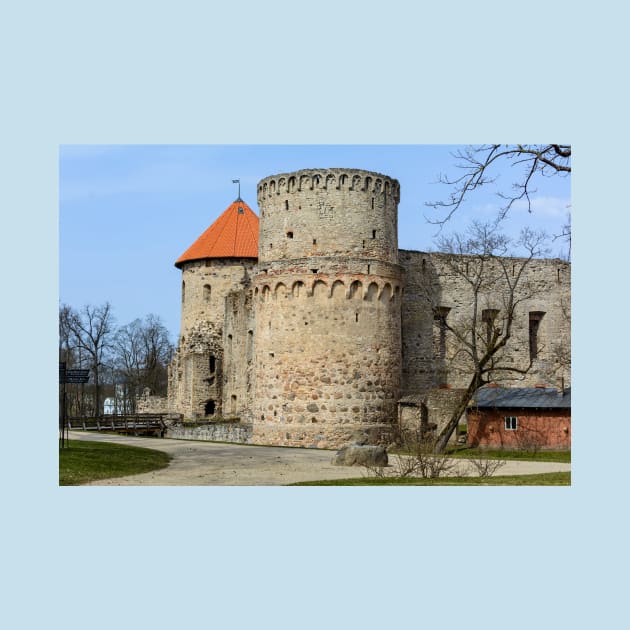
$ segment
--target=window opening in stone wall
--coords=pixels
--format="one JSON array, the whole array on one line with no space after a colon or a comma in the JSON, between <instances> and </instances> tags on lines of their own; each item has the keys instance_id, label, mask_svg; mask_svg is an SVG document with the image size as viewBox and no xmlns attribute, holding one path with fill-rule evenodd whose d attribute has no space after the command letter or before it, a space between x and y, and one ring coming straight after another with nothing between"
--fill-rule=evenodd
<instances>
[{"instance_id":1,"label":"window opening in stone wall","mask_svg":"<svg viewBox=\"0 0 630 630\"><path fill-rule=\"evenodd\" d=\"M559 269L557 269L557 280L559 284L561 281L561 270Z\"/></svg>"},{"instance_id":2,"label":"window opening in stone wall","mask_svg":"<svg viewBox=\"0 0 630 630\"><path fill-rule=\"evenodd\" d=\"M367 266L367 273L370 274L370 269L371 267L369 263Z\"/></svg>"},{"instance_id":3,"label":"window opening in stone wall","mask_svg":"<svg viewBox=\"0 0 630 630\"><path fill-rule=\"evenodd\" d=\"M207 285L204 285L203 290L204 299L206 302L210 301L211 297L211 287L209 284L205 284Z\"/></svg>"},{"instance_id":4,"label":"window opening in stone wall","mask_svg":"<svg viewBox=\"0 0 630 630\"><path fill-rule=\"evenodd\" d=\"M437 323L438 331L437 358L438 362L437 371L436 369L437 375L438 385L445 385L447 382L447 376L445 364L446 360L446 341L447 325L446 321L450 308L448 307L437 307L434 312L434 321Z\"/></svg>"},{"instance_id":5,"label":"window opening in stone wall","mask_svg":"<svg viewBox=\"0 0 630 630\"><path fill-rule=\"evenodd\" d=\"M287 200L285 200L285 210L288 210L289 208L289 201Z\"/></svg>"},{"instance_id":6,"label":"window opening in stone wall","mask_svg":"<svg viewBox=\"0 0 630 630\"><path fill-rule=\"evenodd\" d=\"M484 309L482 312L482 321L485 325L486 331L486 343L489 347L493 337L494 327L494 323L497 316L499 312L497 309Z\"/></svg>"},{"instance_id":7,"label":"window opening in stone wall","mask_svg":"<svg viewBox=\"0 0 630 630\"><path fill-rule=\"evenodd\" d=\"M425 271L426 267L426 259L423 258L422 261L422 270Z\"/></svg>"},{"instance_id":8,"label":"window opening in stone wall","mask_svg":"<svg viewBox=\"0 0 630 630\"><path fill-rule=\"evenodd\" d=\"M216 358L214 355L210 355L209 360L209 370L212 375L216 370Z\"/></svg>"},{"instance_id":9,"label":"window opening in stone wall","mask_svg":"<svg viewBox=\"0 0 630 630\"><path fill-rule=\"evenodd\" d=\"M319 269L311 269L312 273L317 274L318 270Z\"/></svg>"},{"instance_id":10,"label":"window opening in stone wall","mask_svg":"<svg viewBox=\"0 0 630 630\"><path fill-rule=\"evenodd\" d=\"M365 240L363 240L362 243L362 248L365 248Z\"/></svg>"},{"instance_id":11,"label":"window opening in stone wall","mask_svg":"<svg viewBox=\"0 0 630 630\"><path fill-rule=\"evenodd\" d=\"M215 411L215 401L213 400L207 400L204 407L204 412L206 416L210 415L214 415Z\"/></svg>"},{"instance_id":12,"label":"window opening in stone wall","mask_svg":"<svg viewBox=\"0 0 630 630\"><path fill-rule=\"evenodd\" d=\"M359 316L358 312L356 313L355 314L355 322L358 322L359 318Z\"/></svg>"},{"instance_id":13,"label":"window opening in stone wall","mask_svg":"<svg viewBox=\"0 0 630 630\"><path fill-rule=\"evenodd\" d=\"M539 338L538 340L540 323L545 312L537 312L529 312L529 348L530 360L534 360L538 357L539 347Z\"/></svg>"},{"instance_id":14,"label":"window opening in stone wall","mask_svg":"<svg viewBox=\"0 0 630 630\"><path fill-rule=\"evenodd\" d=\"M288 231L286 234L287 238L289 239L293 239L293 233L292 231Z\"/></svg>"},{"instance_id":15,"label":"window opening in stone wall","mask_svg":"<svg viewBox=\"0 0 630 630\"><path fill-rule=\"evenodd\" d=\"M374 198L372 198L371 201L371 208L374 209Z\"/></svg>"},{"instance_id":16,"label":"window opening in stone wall","mask_svg":"<svg viewBox=\"0 0 630 630\"><path fill-rule=\"evenodd\" d=\"M313 245L316 245L317 243L317 239L313 239Z\"/></svg>"},{"instance_id":17,"label":"window opening in stone wall","mask_svg":"<svg viewBox=\"0 0 630 630\"><path fill-rule=\"evenodd\" d=\"M231 402L230 411L233 416L236 414L236 405L237 399L236 395L232 395L231 398Z\"/></svg>"},{"instance_id":18,"label":"window opening in stone wall","mask_svg":"<svg viewBox=\"0 0 630 630\"><path fill-rule=\"evenodd\" d=\"M181 294L181 298L182 304L185 300L185 282L182 282Z\"/></svg>"},{"instance_id":19,"label":"window opening in stone wall","mask_svg":"<svg viewBox=\"0 0 630 630\"><path fill-rule=\"evenodd\" d=\"M508 417L504 417L505 429L506 430L517 430L518 420L518 418L514 416L506 416Z\"/></svg>"},{"instance_id":20,"label":"window opening in stone wall","mask_svg":"<svg viewBox=\"0 0 630 630\"><path fill-rule=\"evenodd\" d=\"M373 230L372 233L372 239L375 239L376 237L376 230Z\"/></svg>"},{"instance_id":21,"label":"window opening in stone wall","mask_svg":"<svg viewBox=\"0 0 630 630\"><path fill-rule=\"evenodd\" d=\"M271 242L269 245L269 249L272 249L273 245Z\"/></svg>"},{"instance_id":22,"label":"window opening in stone wall","mask_svg":"<svg viewBox=\"0 0 630 630\"><path fill-rule=\"evenodd\" d=\"M429 417L428 408L425 402L421 402L420 407L420 436L423 437L428 433L428 421Z\"/></svg>"}]
</instances>

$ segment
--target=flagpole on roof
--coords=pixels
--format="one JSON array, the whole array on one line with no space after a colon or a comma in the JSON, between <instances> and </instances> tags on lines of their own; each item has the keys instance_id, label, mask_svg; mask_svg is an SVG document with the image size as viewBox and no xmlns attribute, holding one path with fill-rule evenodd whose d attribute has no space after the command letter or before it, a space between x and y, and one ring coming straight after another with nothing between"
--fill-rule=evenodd
<instances>
[{"instance_id":1,"label":"flagpole on roof","mask_svg":"<svg viewBox=\"0 0 630 630\"><path fill-rule=\"evenodd\" d=\"M238 185L238 196L237 201L242 201L240 193L240 179L236 179L232 180L232 183L237 183Z\"/></svg>"}]
</instances>

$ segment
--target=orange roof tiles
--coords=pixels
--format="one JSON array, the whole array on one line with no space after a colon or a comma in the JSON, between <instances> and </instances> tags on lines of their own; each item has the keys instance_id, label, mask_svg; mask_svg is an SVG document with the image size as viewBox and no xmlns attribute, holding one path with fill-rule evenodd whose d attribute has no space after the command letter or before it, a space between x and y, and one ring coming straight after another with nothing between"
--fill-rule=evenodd
<instances>
[{"instance_id":1,"label":"orange roof tiles","mask_svg":"<svg viewBox=\"0 0 630 630\"><path fill-rule=\"evenodd\" d=\"M183 263L206 258L258 258L258 240L259 220L257 216L246 203L237 198L215 221L178 259L175 263L175 267L180 267Z\"/></svg>"}]
</instances>

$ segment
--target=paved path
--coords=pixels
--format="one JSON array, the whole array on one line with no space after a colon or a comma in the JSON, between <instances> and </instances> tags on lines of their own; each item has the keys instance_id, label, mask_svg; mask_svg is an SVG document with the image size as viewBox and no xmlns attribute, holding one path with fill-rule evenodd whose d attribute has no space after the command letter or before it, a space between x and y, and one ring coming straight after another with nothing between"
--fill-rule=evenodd
<instances>
[{"instance_id":1,"label":"paved path","mask_svg":"<svg viewBox=\"0 0 630 630\"><path fill-rule=\"evenodd\" d=\"M245 485L284 485L296 482L359 477L365 475L361 467L334 466L331 462L335 451L311 449L254 446L194 441L138 437L77 431L70 431L70 438L74 440L95 440L146 447L169 453L173 459L167 468L147 473L119 478L96 481L88 485L151 485L166 486ZM496 473L503 475L570 471L570 464L510 461Z\"/></svg>"}]
</instances>

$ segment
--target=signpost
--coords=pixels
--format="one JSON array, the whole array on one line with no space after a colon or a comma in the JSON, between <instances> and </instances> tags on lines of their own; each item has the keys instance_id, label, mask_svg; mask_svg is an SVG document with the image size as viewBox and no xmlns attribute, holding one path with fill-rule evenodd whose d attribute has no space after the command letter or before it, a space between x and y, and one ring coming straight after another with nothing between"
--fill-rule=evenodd
<instances>
[{"instance_id":1,"label":"signpost","mask_svg":"<svg viewBox=\"0 0 630 630\"><path fill-rule=\"evenodd\" d=\"M63 385L62 396L62 408L59 421L60 441L61 448L64 448L65 444L69 441L68 435L66 395L66 384L87 383L89 379L89 369L66 369L66 362L59 362L59 384Z\"/></svg>"}]
</instances>

